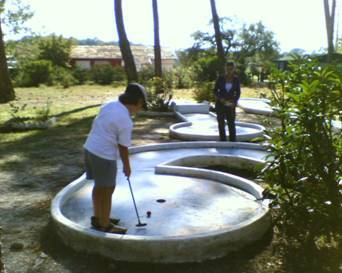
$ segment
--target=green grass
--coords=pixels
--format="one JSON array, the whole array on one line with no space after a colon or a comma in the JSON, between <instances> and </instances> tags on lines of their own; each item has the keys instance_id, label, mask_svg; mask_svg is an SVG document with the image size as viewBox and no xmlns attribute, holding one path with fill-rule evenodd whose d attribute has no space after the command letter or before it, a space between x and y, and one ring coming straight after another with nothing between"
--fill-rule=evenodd
<instances>
[{"instance_id":1,"label":"green grass","mask_svg":"<svg viewBox=\"0 0 342 273\"><path fill-rule=\"evenodd\" d=\"M56 87L25 88L15 88L16 96L16 100L8 104L0 105L0 123L10 118L11 104L12 104L21 108L26 105L25 110L19 113L24 116L30 116L35 115L35 112L45 108L48 102L50 103L50 107L51 115L55 115L87 106L94 105L98 105L109 99L116 97L123 89L123 87L114 88L109 86L91 85L86 85L82 86L77 86L65 89Z\"/></svg>"},{"instance_id":2,"label":"green grass","mask_svg":"<svg viewBox=\"0 0 342 273\"><path fill-rule=\"evenodd\" d=\"M61 174L65 168L65 177L61 179L66 183L82 173L82 146L91 126L91 123L98 110L99 105L105 101L116 96L120 93L122 89L109 87L97 86L80 86L67 89L62 89L54 87L26 88L16 88L16 100L11 103L20 107L26 104L25 111L16 113L17 116L34 116L36 111L45 107L47 98L51 101L50 110L50 115L57 116L57 120L56 125L46 130L33 130L21 132L8 132L0 134L1 151L0 152L0 168L6 172L0 181L0 183L2 179L6 180L6 174L16 178L20 182L26 171L37 178L31 184L40 184L44 179L48 181L53 177L61 177ZM11 118L10 112L12 107L8 104L2 104L0 107L0 124L2 124Z\"/></svg>"},{"instance_id":3,"label":"green grass","mask_svg":"<svg viewBox=\"0 0 342 273\"><path fill-rule=\"evenodd\" d=\"M55 116L57 121L55 125L46 130L32 130L20 132L10 132L0 133L0 170L10 172L16 177L21 177L24 175L23 171L30 169L30 174L42 178L40 174L45 167L48 171L42 177L48 177L61 176L63 166L75 168L70 172L65 172L65 176L63 179L66 184L83 172L83 163L82 154L83 144L90 129L92 121L98 112L101 104L107 100L114 99L124 90L124 87L114 88L110 86L106 86L89 85L87 86L79 86L66 89L54 87L26 88L16 88L16 101L10 102L19 107L27 105L24 111L19 111L16 115L21 117L26 116L34 116L36 111L45 107L47 98L51 101L50 108L50 115ZM135 118L138 132L152 131L156 125L154 120L150 118ZM0 127L11 118L10 112L12 107L8 104L0 104ZM168 136L168 132L159 136L161 140ZM165 124L167 127L169 120L165 119ZM151 138L149 142L154 141Z\"/></svg>"}]
</instances>

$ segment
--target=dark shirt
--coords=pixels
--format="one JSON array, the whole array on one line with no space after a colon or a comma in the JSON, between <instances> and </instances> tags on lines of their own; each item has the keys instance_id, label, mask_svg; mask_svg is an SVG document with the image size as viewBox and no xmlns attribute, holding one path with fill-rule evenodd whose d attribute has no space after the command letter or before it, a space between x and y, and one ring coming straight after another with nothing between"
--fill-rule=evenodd
<instances>
[{"instance_id":1,"label":"dark shirt","mask_svg":"<svg viewBox=\"0 0 342 273\"><path fill-rule=\"evenodd\" d=\"M240 97L240 92L241 94L240 87L240 82L238 77L234 76L232 80L232 86L229 92L226 89L226 81L224 76L219 76L216 81L215 86L213 92L216 98L218 99L222 99L230 101L235 103L236 104Z\"/></svg>"}]
</instances>

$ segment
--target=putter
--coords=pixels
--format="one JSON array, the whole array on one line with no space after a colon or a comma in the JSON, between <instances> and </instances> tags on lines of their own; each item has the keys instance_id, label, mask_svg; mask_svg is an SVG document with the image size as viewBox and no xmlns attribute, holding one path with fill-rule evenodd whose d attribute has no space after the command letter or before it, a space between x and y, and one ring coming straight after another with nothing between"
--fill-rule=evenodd
<instances>
[{"instance_id":1,"label":"putter","mask_svg":"<svg viewBox=\"0 0 342 273\"><path fill-rule=\"evenodd\" d=\"M129 186L133 202L134 206L138 221L138 224L135 225L138 227L142 227L148 225L145 223L141 223L138 212L135 200L133 193L133 192L130 181L129 177L127 177L127 179Z\"/></svg>"}]
</instances>

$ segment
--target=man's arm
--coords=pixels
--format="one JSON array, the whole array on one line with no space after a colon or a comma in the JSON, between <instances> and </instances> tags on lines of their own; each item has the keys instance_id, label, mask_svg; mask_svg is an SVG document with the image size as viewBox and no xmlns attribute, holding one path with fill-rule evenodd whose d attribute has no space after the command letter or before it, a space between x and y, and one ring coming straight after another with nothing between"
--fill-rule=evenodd
<instances>
[{"instance_id":1,"label":"man's arm","mask_svg":"<svg viewBox=\"0 0 342 273\"><path fill-rule=\"evenodd\" d=\"M214 96L217 101L219 101L224 104L226 100L225 99L225 98L221 96L223 95L219 93L219 89L220 85L221 77L218 77L216 80L215 85L213 91Z\"/></svg>"},{"instance_id":2,"label":"man's arm","mask_svg":"<svg viewBox=\"0 0 342 273\"><path fill-rule=\"evenodd\" d=\"M123 163L123 171L126 177L130 177L131 173L131 169L130 165L129 156L128 148L125 146L121 146L123 145L118 144L119 151L121 159Z\"/></svg>"},{"instance_id":3,"label":"man's arm","mask_svg":"<svg viewBox=\"0 0 342 273\"><path fill-rule=\"evenodd\" d=\"M236 90L236 95L234 101L235 99L235 103L236 105L240 97L241 93L241 90L240 81L237 77Z\"/></svg>"},{"instance_id":4,"label":"man's arm","mask_svg":"<svg viewBox=\"0 0 342 273\"><path fill-rule=\"evenodd\" d=\"M219 94L219 78L217 78L215 84L213 91L214 96L217 100L220 99Z\"/></svg>"}]
</instances>

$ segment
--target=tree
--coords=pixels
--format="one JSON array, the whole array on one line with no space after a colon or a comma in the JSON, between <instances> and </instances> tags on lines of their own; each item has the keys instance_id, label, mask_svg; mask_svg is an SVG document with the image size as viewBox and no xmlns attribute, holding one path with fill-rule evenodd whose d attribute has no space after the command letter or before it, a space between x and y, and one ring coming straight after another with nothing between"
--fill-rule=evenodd
<instances>
[{"instance_id":1,"label":"tree","mask_svg":"<svg viewBox=\"0 0 342 273\"><path fill-rule=\"evenodd\" d=\"M251 80L249 78L245 72L249 70L254 70L253 68L257 67L258 73L257 77L261 79L262 74L267 73L268 68L270 64L278 55L278 43L275 41L273 32L266 29L262 22L257 22L259 23L251 24L248 26L244 26L239 34L237 46L235 48L234 59L238 60L238 68L240 71L240 78L242 82L247 83ZM250 71L254 74L253 71Z\"/></svg>"},{"instance_id":2,"label":"tree","mask_svg":"<svg viewBox=\"0 0 342 273\"><path fill-rule=\"evenodd\" d=\"M220 31L221 35L222 43L224 50L225 54L227 55L230 49L236 47L237 43L236 38L237 31L230 26L227 28L226 26L234 21L230 18L226 17L221 17L223 18L219 18L219 23L221 27ZM197 31L191 35L195 41L195 44L192 46L195 48L201 48L209 46L211 48L215 48L216 46L216 42L215 33L213 36L211 33L199 31ZM213 24L213 20L211 20L210 24Z\"/></svg>"},{"instance_id":3,"label":"tree","mask_svg":"<svg viewBox=\"0 0 342 273\"><path fill-rule=\"evenodd\" d=\"M330 11L329 0L323 0L324 6L325 16L326 28L327 32L328 52L328 62L331 61L332 57L332 55L334 52L334 43L333 45L334 37L334 28L335 18L336 4L336 0L332 0L331 10Z\"/></svg>"},{"instance_id":4,"label":"tree","mask_svg":"<svg viewBox=\"0 0 342 273\"><path fill-rule=\"evenodd\" d=\"M162 69L161 52L159 36L159 20L158 11L157 0L152 0L153 11L154 27L154 58L155 76L161 78L162 78Z\"/></svg>"},{"instance_id":5,"label":"tree","mask_svg":"<svg viewBox=\"0 0 342 273\"><path fill-rule=\"evenodd\" d=\"M275 41L273 32L267 30L265 26L260 22L254 24L250 24L248 27L244 26L239 36L239 44L236 48L237 54L241 57L251 57L257 54L261 54L263 58L273 59L278 53L278 43Z\"/></svg>"},{"instance_id":6,"label":"tree","mask_svg":"<svg viewBox=\"0 0 342 273\"><path fill-rule=\"evenodd\" d=\"M74 43L72 39L66 39L61 36L57 37L56 35L52 35L41 39L39 43L39 52L38 59L51 61L55 66L66 67L68 67L67 66L72 45Z\"/></svg>"},{"instance_id":7,"label":"tree","mask_svg":"<svg viewBox=\"0 0 342 273\"><path fill-rule=\"evenodd\" d=\"M115 0L115 13L116 25L119 38L119 43L120 49L124 62L124 66L127 77L128 82L134 82L138 81L138 75L133 55L131 50L129 41L127 37L124 25L122 10L122 1L120 0Z\"/></svg>"},{"instance_id":8,"label":"tree","mask_svg":"<svg viewBox=\"0 0 342 273\"><path fill-rule=\"evenodd\" d=\"M7 64L7 62L5 50L5 45L3 39L3 35L1 25L1 11L0 14L0 103L5 103L11 101L15 99L15 93L11 82Z\"/></svg>"},{"instance_id":9,"label":"tree","mask_svg":"<svg viewBox=\"0 0 342 273\"><path fill-rule=\"evenodd\" d=\"M278 43L274 37L274 33L268 30L261 22L254 24L239 26L237 21L227 18L220 19L222 42L226 57L235 61L237 65L237 72L241 81L245 84L250 83L250 77L245 73L255 74L261 81L266 78L273 65L273 61L278 55ZM215 34L198 31L192 35L195 39L193 47L178 54L181 64L186 67L193 66L196 80L200 78L203 80L212 80L213 73L212 69L219 70L218 67L223 64L218 64L218 60L216 54ZM214 60L214 55L217 60Z\"/></svg>"},{"instance_id":10,"label":"tree","mask_svg":"<svg viewBox=\"0 0 342 273\"><path fill-rule=\"evenodd\" d=\"M24 6L19 0L14 1L10 10L5 13L5 0L0 0L0 103L5 103L10 101L15 98L15 93L11 82L6 59L5 45L3 37L4 35L2 29L2 23L6 23L6 24L11 26L14 33L18 33L23 27L23 23L34 15L30 11L28 6Z\"/></svg>"},{"instance_id":11,"label":"tree","mask_svg":"<svg viewBox=\"0 0 342 273\"><path fill-rule=\"evenodd\" d=\"M221 34L219 21L219 17L217 13L215 0L210 0L212 16L214 27L215 32L215 36L217 51L217 56L219 60L219 70L220 74L223 74L225 70L225 66L226 58L222 43L222 38Z\"/></svg>"}]
</instances>

